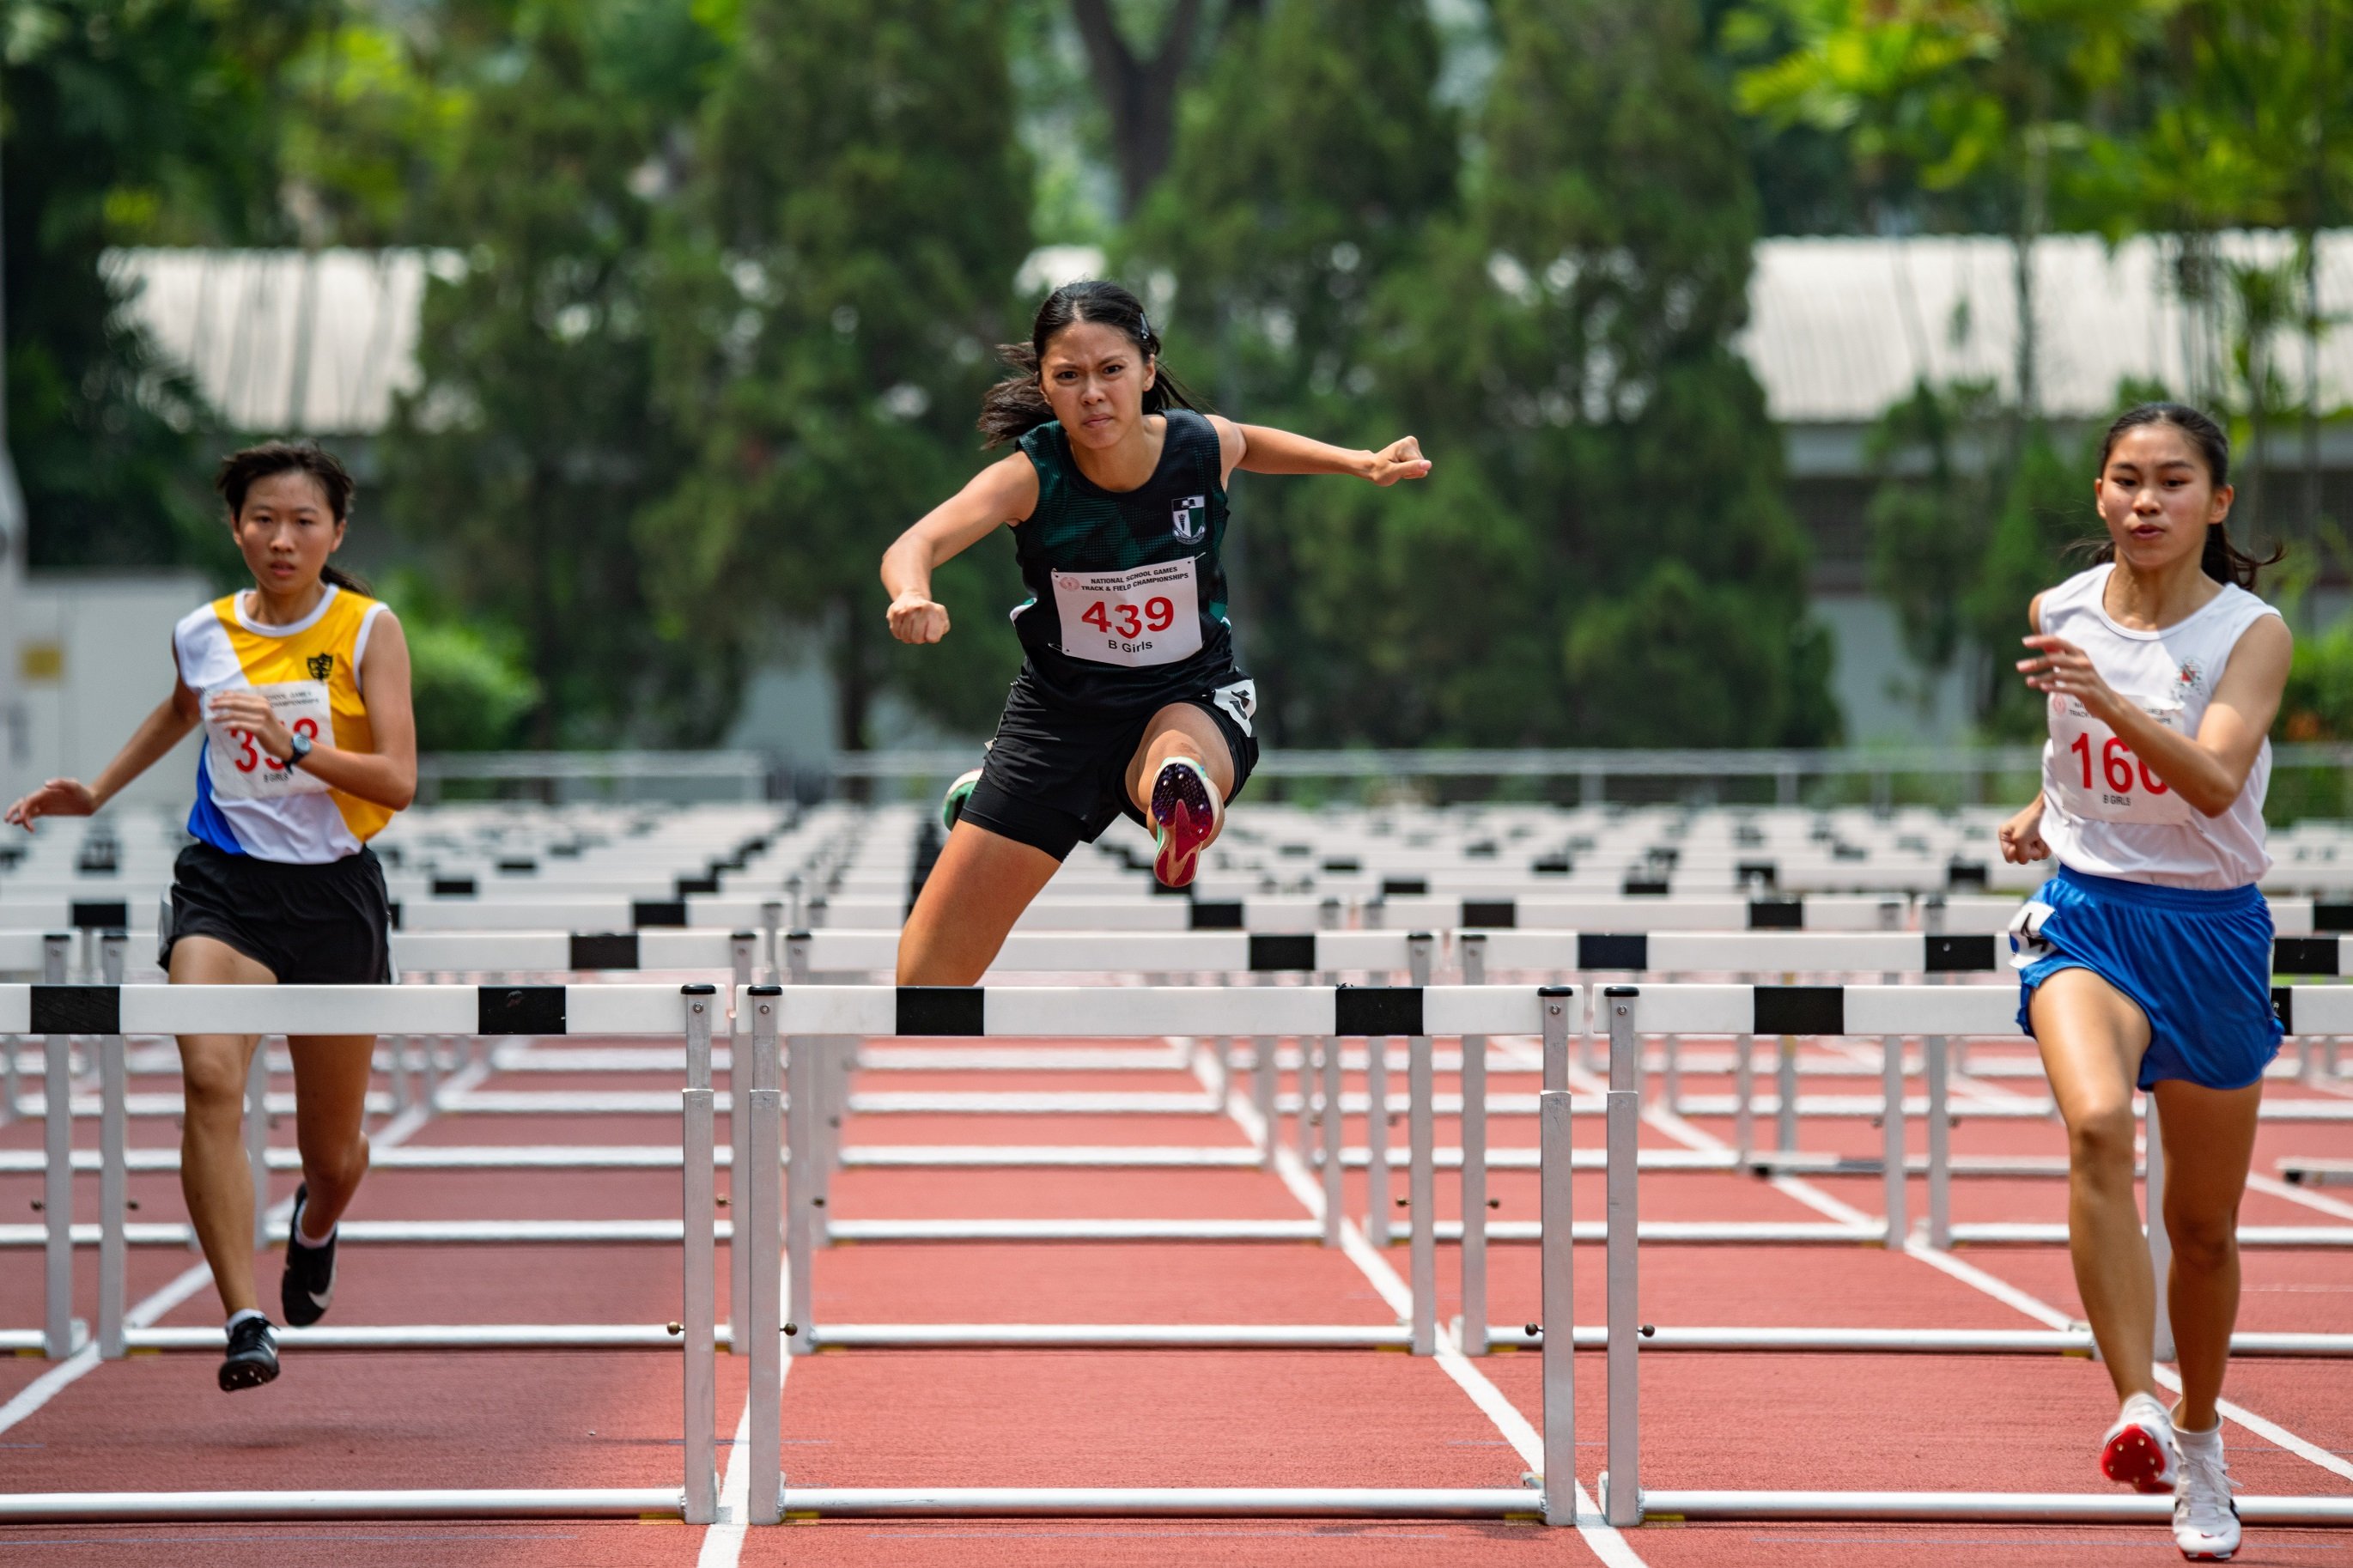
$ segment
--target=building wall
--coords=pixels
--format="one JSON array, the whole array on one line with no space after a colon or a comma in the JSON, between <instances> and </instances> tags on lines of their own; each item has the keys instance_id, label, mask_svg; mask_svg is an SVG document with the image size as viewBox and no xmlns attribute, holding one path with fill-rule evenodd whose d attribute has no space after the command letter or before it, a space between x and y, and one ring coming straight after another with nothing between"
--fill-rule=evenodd
<instances>
[{"instance_id":1,"label":"building wall","mask_svg":"<svg viewBox=\"0 0 2353 1568\"><path fill-rule=\"evenodd\" d=\"M214 596L211 585L199 573L33 572L21 584L17 618L4 649L19 676L26 752L17 775L29 783L61 775L93 781L148 712L173 689L172 627L188 610ZM126 804L169 805L186 802L193 784L197 741L193 734L123 793Z\"/></svg>"}]
</instances>

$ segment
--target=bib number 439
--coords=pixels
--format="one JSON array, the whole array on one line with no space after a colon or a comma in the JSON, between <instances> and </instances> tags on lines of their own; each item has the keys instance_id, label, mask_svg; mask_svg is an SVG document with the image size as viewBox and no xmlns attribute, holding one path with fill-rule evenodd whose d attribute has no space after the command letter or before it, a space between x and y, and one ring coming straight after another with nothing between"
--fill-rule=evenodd
<instances>
[{"instance_id":1,"label":"bib number 439","mask_svg":"<svg viewBox=\"0 0 2353 1568\"><path fill-rule=\"evenodd\" d=\"M1130 601L1098 601L1089 605L1081 616L1082 622L1106 636L1133 640L1146 632L1166 632L1175 624L1175 603L1166 596L1153 596L1140 606Z\"/></svg>"},{"instance_id":2,"label":"bib number 439","mask_svg":"<svg viewBox=\"0 0 2353 1568\"><path fill-rule=\"evenodd\" d=\"M1113 666L1144 667L1172 663L1196 654L1202 647L1198 564L1188 558L1111 574L1057 573L1051 582L1062 650L1072 658Z\"/></svg>"}]
</instances>

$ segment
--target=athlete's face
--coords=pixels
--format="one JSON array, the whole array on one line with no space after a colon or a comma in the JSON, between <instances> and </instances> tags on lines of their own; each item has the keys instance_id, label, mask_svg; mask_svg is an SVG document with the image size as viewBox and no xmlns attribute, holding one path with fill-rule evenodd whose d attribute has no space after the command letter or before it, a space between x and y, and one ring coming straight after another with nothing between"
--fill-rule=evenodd
<instances>
[{"instance_id":1,"label":"athlete's face","mask_svg":"<svg viewBox=\"0 0 2353 1568\"><path fill-rule=\"evenodd\" d=\"M1153 384L1155 369L1153 360L1124 331L1106 324L1081 321L1061 330L1048 341L1039 364L1040 380L1050 406L1074 443L1094 448L1113 447L1139 426L1144 392Z\"/></svg>"},{"instance_id":2,"label":"athlete's face","mask_svg":"<svg viewBox=\"0 0 2353 1568\"><path fill-rule=\"evenodd\" d=\"M300 595L315 586L329 558L343 542L345 525L335 518L320 480L306 472L286 471L260 478L248 488L242 508L231 522L233 535L259 587L274 595Z\"/></svg>"},{"instance_id":3,"label":"athlete's face","mask_svg":"<svg viewBox=\"0 0 2353 1568\"><path fill-rule=\"evenodd\" d=\"M2233 493L2230 486L2216 487L2200 452L2186 432L2168 423L2134 426L2117 438L2096 482L2096 502L2120 559L2137 572L2155 572L2202 552L2208 526L2227 517Z\"/></svg>"}]
</instances>

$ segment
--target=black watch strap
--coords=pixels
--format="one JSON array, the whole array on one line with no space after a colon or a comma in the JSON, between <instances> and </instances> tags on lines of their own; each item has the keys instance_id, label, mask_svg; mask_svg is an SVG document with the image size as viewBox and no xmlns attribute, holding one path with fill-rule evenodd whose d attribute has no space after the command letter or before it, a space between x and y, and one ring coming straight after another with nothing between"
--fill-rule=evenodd
<instances>
[{"instance_id":1,"label":"black watch strap","mask_svg":"<svg viewBox=\"0 0 2353 1568\"><path fill-rule=\"evenodd\" d=\"M291 734L291 744L289 756L284 760L284 765L290 769L300 767L306 762L313 748L313 742L308 735L296 731Z\"/></svg>"}]
</instances>

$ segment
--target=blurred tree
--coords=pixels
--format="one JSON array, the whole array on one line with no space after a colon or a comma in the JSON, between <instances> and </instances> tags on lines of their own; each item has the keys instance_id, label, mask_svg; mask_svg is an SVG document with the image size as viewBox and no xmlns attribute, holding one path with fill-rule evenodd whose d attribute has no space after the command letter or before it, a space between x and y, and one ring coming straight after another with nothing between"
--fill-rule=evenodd
<instances>
[{"instance_id":1,"label":"blurred tree","mask_svg":"<svg viewBox=\"0 0 2353 1568\"><path fill-rule=\"evenodd\" d=\"M680 630L752 647L781 613L824 634L845 749L865 747L876 695L894 686L934 714L985 727L1019 661L1003 611L1019 599L1008 541L991 540L942 574L938 591L957 617L953 650L903 648L889 641L875 569L889 541L975 472L976 397L994 373L988 350L1007 331L1014 272L1030 247L1029 166L1017 141L1001 4L959 0L742 0L733 46L706 108L691 222L672 237L659 318L666 416L696 436L696 461L665 500L642 520L639 536L659 605Z\"/></svg>"},{"instance_id":2,"label":"blurred tree","mask_svg":"<svg viewBox=\"0 0 2353 1568\"><path fill-rule=\"evenodd\" d=\"M1835 738L1828 634L1807 618L1803 539L1782 500L1780 445L1757 383L1729 342L1745 320L1756 202L1729 104L1695 49L1696 12L1688 0L1497 0L1500 63L1478 130L1485 152L1461 221L1435 226L1423 264L1385 287L1380 378L1438 463L1430 484L1366 507L1354 540L1321 539L1301 590L1313 625L1353 639L1368 661L1398 679L1383 711L1356 716L1382 740L1613 744L1809 744Z\"/></svg>"},{"instance_id":3,"label":"blurred tree","mask_svg":"<svg viewBox=\"0 0 2353 1568\"><path fill-rule=\"evenodd\" d=\"M271 232L274 160L269 79L298 42L315 7L306 0L157 0L128 6L112 0L14 0L0 12L0 189L5 189L8 426L29 513L32 565L236 563L205 489L209 414L192 384L158 358L151 342L120 314L121 288L100 272L100 255L111 244L247 241Z\"/></svg>"},{"instance_id":4,"label":"blurred tree","mask_svg":"<svg viewBox=\"0 0 2353 1568\"><path fill-rule=\"evenodd\" d=\"M1109 120L1112 151L1119 173L1124 211L1134 211L1167 166L1174 147L1179 90L1186 77L1212 47L1223 48L1226 32L1237 22L1258 16L1264 0L1227 0L1214 25L1205 0L1070 0L1072 19L1082 40L1095 89ZM1155 38L1149 53L1140 51L1131 40L1139 32Z\"/></svg>"},{"instance_id":5,"label":"blurred tree","mask_svg":"<svg viewBox=\"0 0 2353 1568\"><path fill-rule=\"evenodd\" d=\"M1263 21L1246 21L1185 104L1175 162L1124 238L1120 271L1133 278L1167 271L1180 280L1170 321L1174 367L1232 417L1298 429L1345 445L1377 445L1394 437L1391 412L1372 396L1368 310L1377 280L1411 262L1430 220L1451 207L1458 159L1454 116L1433 99L1440 56L1423 0L1277 0ZM1353 630L1333 637L1302 618L1303 560L1316 531L1353 533L1361 515L1344 484L1236 476L1239 528L1231 540L1243 658L1261 680L1270 733L1281 742L1350 732L1343 714L1384 706L1394 691L1366 670Z\"/></svg>"},{"instance_id":6,"label":"blurred tree","mask_svg":"<svg viewBox=\"0 0 2353 1568\"><path fill-rule=\"evenodd\" d=\"M638 512L674 487L691 456L689 437L655 405L649 297L653 226L671 179L664 151L683 134L718 48L683 0L530 0L510 8L511 43L479 64L469 106L421 225L466 247L427 289L418 349L422 385L402 400L385 451L391 506L446 591L467 613L516 628L538 698L528 731L533 744L709 743L732 716L741 679L733 644L706 637L693 616L657 616L648 596L664 543L634 531Z\"/></svg>"}]
</instances>

